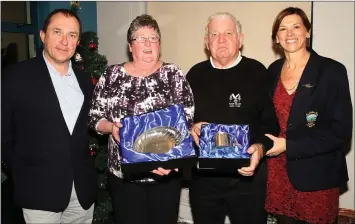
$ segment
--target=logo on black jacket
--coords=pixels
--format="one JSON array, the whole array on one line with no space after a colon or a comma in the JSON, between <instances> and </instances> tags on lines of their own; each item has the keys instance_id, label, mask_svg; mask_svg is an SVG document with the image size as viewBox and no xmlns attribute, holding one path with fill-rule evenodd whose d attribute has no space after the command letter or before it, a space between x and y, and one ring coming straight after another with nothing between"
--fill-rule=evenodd
<instances>
[{"instance_id":1,"label":"logo on black jacket","mask_svg":"<svg viewBox=\"0 0 355 224\"><path fill-rule=\"evenodd\" d=\"M232 93L229 98L229 107L241 107L241 97L239 93L235 95L236 94Z\"/></svg>"}]
</instances>

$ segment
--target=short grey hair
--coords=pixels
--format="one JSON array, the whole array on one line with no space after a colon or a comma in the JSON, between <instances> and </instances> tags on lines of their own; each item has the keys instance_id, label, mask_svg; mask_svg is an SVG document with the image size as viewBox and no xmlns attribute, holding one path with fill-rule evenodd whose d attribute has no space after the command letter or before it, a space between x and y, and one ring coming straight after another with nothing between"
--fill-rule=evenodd
<instances>
[{"instance_id":1,"label":"short grey hair","mask_svg":"<svg viewBox=\"0 0 355 224\"><path fill-rule=\"evenodd\" d=\"M239 36L242 32L242 26L241 24L231 13L227 12L217 12L212 15L208 17L207 24L205 28L205 35L208 36L208 26L212 21L214 19L217 17L227 17L234 21L234 22L236 25L236 30Z\"/></svg>"},{"instance_id":2,"label":"short grey hair","mask_svg":"<svg viewBox=\"0 0 355 224\"><path fill-rule=\"evenodd\" d=\"M141 28L144 27L146 27L154 29L157 33L159 37L159 39L161 39L161 35L158 23L157 22L153 17L147 14L143 14L141 15L136 17L131 23L127 33L127 42L131 44L133 40L135 37L135 32Z\"/></svg>"}]
</instances>

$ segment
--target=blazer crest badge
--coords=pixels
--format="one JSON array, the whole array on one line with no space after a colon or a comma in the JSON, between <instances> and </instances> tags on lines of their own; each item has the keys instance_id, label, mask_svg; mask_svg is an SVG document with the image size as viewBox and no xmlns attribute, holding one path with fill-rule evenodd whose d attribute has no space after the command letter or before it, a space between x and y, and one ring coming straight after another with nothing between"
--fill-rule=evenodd
<instances>
[{"instance_id":1,"label":"blazer crest badge","mask_svg":"<svg viewBox=\"0 0 355 224\"><path fill-rule=\"evenodd\" d=\"M307 122L306 126L310 128L315 126L315 123L318 116L318 112L311 111L307 113L306 114L306 118Z\"/></svg>"}]
</instances>

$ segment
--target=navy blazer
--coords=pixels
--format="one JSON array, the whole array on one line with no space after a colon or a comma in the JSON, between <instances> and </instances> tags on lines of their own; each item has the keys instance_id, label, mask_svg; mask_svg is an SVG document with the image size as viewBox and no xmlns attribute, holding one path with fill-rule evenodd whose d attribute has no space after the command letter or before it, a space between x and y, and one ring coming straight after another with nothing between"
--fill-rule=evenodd
<instances>
[{"instance_id":1,"label":"navy blazer","mask_svg":"<svg viewBox=\"0 0 355 224\"><path fill-rule=\"evenodd\" d=\"M300 80L293 101L288 120L286 134L286 143L287 171L290 181L296 190L303 191L314 191L328 189L338 187L348 181L348 176L345 156L348 145L351 140L353 120L352 113L352 106L346 69L344 65L332 59L320 56L315 51L308 49L311 54ZM270 65L268 69L273 78L273 86L272 97L276 88L285 58L281 58Z\"/></svg>"},{"instance_id":2,"label":"navy blazer","mask_svg":"<svg viewBox=\"0 0 355 224\"><path fill-rule=\"evenodd\" d=\"M41 53L38 57L19 63L10 67L2 74L1 93L2 100L1 105L1 141L3 161L10 167L14 188L15 203L22 208L59 212L63 211L69 204L72 187L74 181L77 195L80 203L84 209L88 209L96 200L97 182L93 158L89 153L88 114L93 86L89 75L73 68L80 87L84 96L84 101L72 134L70 134L63 116L60 106L49 72Z\"/></svg>"}]
</instances>

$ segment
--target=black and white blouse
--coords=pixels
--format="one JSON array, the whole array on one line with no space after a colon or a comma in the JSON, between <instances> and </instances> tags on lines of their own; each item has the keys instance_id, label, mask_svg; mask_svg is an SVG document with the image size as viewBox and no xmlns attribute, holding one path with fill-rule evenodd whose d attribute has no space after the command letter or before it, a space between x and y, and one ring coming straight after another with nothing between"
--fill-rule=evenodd
<instances>
[{"instance_id":1,"label":"black and white blouse","mask_svg":"<svg viewBox=\"0 0 355 224\"><path fill-rule=\"evenodd\" d=\"M89 127L95 130L99 122L103 119L113 122L118 122L126 116L142 114L164 108L174 104L183 104L187 121L191 125L193 121L194 109L194 104L192 91L181 69L174 64L163 62L161 67L149 76L145 77L135 77L128 74L124 68L124 63L109 66L99 80L94 91L89 114ZM123 178L120 166L121 160L119 152L119 145L114 139L112 135L109 135L108 144L108 165L109 171L118 177Z\"/></svg>"}]
</instances>

